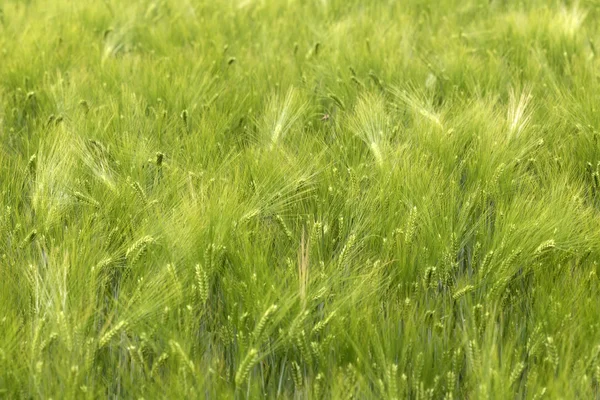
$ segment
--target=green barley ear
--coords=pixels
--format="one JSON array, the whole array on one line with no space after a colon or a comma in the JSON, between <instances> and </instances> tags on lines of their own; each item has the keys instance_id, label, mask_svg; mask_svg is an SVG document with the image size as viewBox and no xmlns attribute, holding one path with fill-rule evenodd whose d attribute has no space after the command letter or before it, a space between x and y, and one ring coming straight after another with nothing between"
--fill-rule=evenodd
<instances>
[{"instance_id":1,"label":"green barley ear","mask_svg":"<svg viewBox=\"0 0 600 400\"><path fill-rule=\"evenodd\" d=\"M338 265L340 268L343 266L347 259L349 254L352 250L356 242L356 236L355 234L351 234L348 239L346 243L341 251L339 256Z\"/></svg>"},{"instance_id":2,"label":"green barley ear","mask_svg":"<svg viewBox=\"0 0 600 400\"><path fill-rule=\"evenodd\" d=\"M488 268L490 265L494 255L494 250L490 250L484 257L479 268L479 270L483 277L485 277L488 273L489 272Z\"/></svg>"},{"instance_id":3,"label":"green barley ear","mask_svg":"<svg viewBox=\"0 0 600 400\"><path fill-rule=\"evenodd\" d=\"M237 387L240 387L246 380L250 371L254 365L258 362L259 357L258 350L253 347L248 353L238 368L235 378L235 383Z\"/></svg>"},{"instance_id":4,"label":"green barley ear","mask_svg":"<svg viewBox=\"0 0 600 400\"><path fill-rule=\"evenodd\" d=\"M319 372L316 377L313 385L314 393L314 398L318 400L323 396L323 387L324 377L323 373Z\"/></svg>"},{"instance_id":5,"label":"green barley ear","mask_svg":"<svg viewBox=\"0 0 600 400\"><path fill-rule=\"evenodd\" d=\"M556 244L555 245L555 240L551 239L541 243L535 251L534 254L535 256L539 256L545 253L550 250L554 249Z\"/></svg>"},{"instance_id":6,"label":"green barley ear","mask_svg":"<svg viewBox=\"0 0 600 400\"><path fill-rule=\"evenodd\" d=\"M303 376L301 368L299 364L295 361L293 361L292 364L292 374L296 392L300 391L302 389L303 383Z\"/></svg>"},{"instance_id":7,"label":"green barley ear","mask_svg":"<svg viewBox=\"0 0 600 400\"><path fill-rule=\"evenodd\" d=\"M79 103L79 104L86 114L89 112L89 106L87 101L85 100L81 100Z\"/></svg>"},{"instance_id":8,"label":"green barley ear","mask_svg":"<svg viewBox=\"0 0 600 400\"><path fill-rule=\"evenodd\" d=\"M268 308L259 321L255 329L254 334L255 340L258 342L260 339L265 327L267 324L270 318L276 311L278 307L277 305L273 304Z\"/></svg>"},{"instance_id":9,"label":"green barley ear","mask_svg":"<svg viewBox=\"0 0 600 400\"><path fill-rule=\"evenodd\" d=\"M512 371L509 378L509 386L511 386L517 383L517 381L521 379L523 372L525 369L525 363L521 362L520 362L515 365L515 366Z\"/></svg>"},{"instance_id":10,"label":"green barley ear","mask_svg":"<svg viewBox=\"0 0 600 400\"><path fill-rule=\"evenodd\" d=\"M170 339L169 344L171 347L173 353L177 353L179 357L183 362L190 370L193 374L195 371L195 366L193 362L191 361L186 353L178 342Z\"/></svg>"},{"instance_id":11,"label":"green barley ear","mask_svg":"<svg viewBox=\"0 0 600 400\"><path fill-rule=\"evenodd\" d=\"M311 332L312 335L316 335L320 333L326 326L335 315L337 311L334 311L330 313L330 315L325 319L320 321L316 324L314 326Z\"/></svg>"},{"instance_id":12,"label":"green barley ear","mask_svg":"<svg viewBox=\"0 0 600 400\"><path fill-rule=\"evenodd\" d=\"M500 189L499 185L499 181L507 166L503 163L501 163L496 169L492 178L490 182L491 188L493 190L498 190Z\"/></svg>"},{"instance_id":13,"label":"green barley ear","mask_svg":"<svg viewBox=\"0 0 600 400\"><path fill-rule=\"evenodd\" d=\"M164 157L164 154L160 152L157 152L156 155L156 166L160 168L162 166Z\"/></svg>"},{"instance_id":14,"label":"green barley ear","mask_svg":"<svg viewBox=\"0 0 600 400\"><path fill-rule=\"evenodd\" d=\"M353 82L362 89L366 88L365 87L364 83L354 75L352 75L350 79L351 79L352 83Z\"/></svg>"},{"instance_id":15,"label":"green barley ear","mask_svg":"<svg viewBox=\"0 0 600 400\"><path fill-rule=\"evenodd\" d=\"M390 399L398 399L398 385L397 381L398 365L393 362L389 367L387 371L387 377L386 377L388 385L388 394Z\"/></svg>"},{"instance_id":16,"label":"green barley ear","mask_svg":"<svg viewBox=\"0 0 600 400\"><path fill-rule=\"evenodd\" d=\"M185 109L181 112L180 116L184 123L185 124L187 125L188 119L188 113L187 109Z\"/></svg>"},{"instance_id":17,"label":"green barley ear","mask_svg":"<svg viewBox=\"0 0 600 400\"><path fill-rule=\"evenodd\" d=\"M122 330L127 328L127 324L126 321L122 320L118 323L111 329L102 336L98 344L98 348L102 348L118 333Z\"/></svg>"},{"instance_id":18,"label":"green barley ear","mask_svg":"<svg viewBox=\"0 0 600 400\"><path fill-rule=\"evenodd\" d=\"M559 361L558 353L554 340L550 335L546 339L546 343L545 343L547 351L547 357L545 360L549 362L553 367L555 371L558 367Z\"/></svg>"},{"instance_id":19,"label":"green barley ear","mask_svg":"<svg viewBox=\"0 0 600 400\"><path fill-rule=\"evenodd\" d=\"M312 352L310 351L309 346L307 343L307 340L305 331L304 329L300 331L300 333L296 338L296 343L300 352L301 355L305 361L306 364L311 365L313 364Z\"/></svg>"},{"instance_id":20,"label":"green barley ear","mask_svg":"<svg viewBox=\"0 0 600 400\"><path fill-rule=\"evenodd\" d=\"M446 376L446 398L452 398L452 395L454 391L454 389L456 385L456 375L453 371L449 371Z\"/></svg>"},{"instance_id":21,"label":"green barley ear","mask_svg":"<svg viewBox=\"0 0 600 400\"><path fill-rule=\"evenodd\" d=\"M209 286L208 277L206 273L200 264L196 264L195 269L196 282L197 284L200 299L202 305L206 304L209 294Z\"/></svg>"},{"instance_id":22,"label":"green barley ear","mask_svg":"<svg viewBox=\"0 0 600 400\"><path fill-rule=\"evenodd\" d=\"M74 191L73 195L79 202L92 206L96 208L100 208L100 205L98 201L89 196L87 196L81 193L82 192Z\"/></svg>"},{"instance_id":23,"label":"green barley ear","mask_svg":"<svg viewBox=\"0 0 600 400\"><path fill-rule=\"evenodd\" d=\"M163 352L153 364L152 367L150 374L151 377L155 376L158 370L165 362L169 357L169 353Z\"/></svg>"},{"instance_id":24,"label":"green barley ear","mask_svg":"<svg viewBox=\"0 0 600 400\"><path fill-rule=\"evenodd\" d=\"M376 74L372 71L370 71L368 75L372 79L375 84L381 91L385 91L385 86L384 88L383 84Z\"/></svg>"},{"instance_id":25,"label":"green barley ear","mask_svg":"<svg viewBox=\"0 0 600 400\"><path fill-rule=\"evenodd\" d=\"M415 232L416 231L417 219L418 214L417 211L417 207L415 206L410 210L407 226L405 232L405 242L407 246L411 244L414 238Z\"/></svg>"},{"instance_id":26,"label":"green barley ear","mask_svg":"<svg viewBox=\"0 0 600 400\"><path fill-rule=\"evenodd\" d=\"M27 168L29 175L33 178L31 179L35 179L36 175L37 165L37 157L36 155L32 155L29 160L28 163Z\"/></svg>"},{"instance_id":27,"label":"green barley ear","mask_svg":"<svg viewBox=\"0 0 600 400\"><path fill-rule=\"evenodd\" d=\"M476 377L480 376L482 369L481 362L481 358L480 351L475 340L471 340L467 347L467 359L471 367L472 371Z\"/></svg>"},{"instance_id":28,"label":"green barley ear","mask_svg":"<svg viewBox=\"0 0 600 400\"><path fill-rule=\"evenodd\" d=\"M144 253L146 251L149 244L155 243L155 239L151 236L148 235L139 239L135 242L127 249L126 253L126 257L127 261L131 264L135 264Z\"/></svg>"},{"instance_id":29,"label":"green barley ear","mask_svg":"<svg viewBox=\"0 0 600 400\"><path fill-rule=\"evenodd\" d=\"M130 184L130 185L136 194L139 199L147 206L148 202L145 191L142 187L139 182L135 181Z\"/></svg>"},{"instance_id":30,"label":"green barley ear","mask_svg":"<svg viewBox=\"0 0 600 400\"><path fill-rule=\"evenodd\" d=\"M532 398L532 400L538 400L544 398L545 395L547 391L547 389L546 387L542 387Z\"/></svg>"},{"instance_id":31,"label":"green barley ear","mask_svg":"<svg viewBox=\"0 0 600 400\"><path fill-rule=\"evenodd\" d=\"M456 291L453 295L453 299L456 300L457 300L474 290L475 287L472 285L466 285L466 286Z\"/></svg>"},{"instance_id":32,"label":"green barley ear","mask_svg":"<svg viewBox=\"0 0 600 400\"><path fill-rule=\"evenodd\" d=\"M346 108L346 107L344 103L339 96L336 95L332 93L331 92L328 96L329 98L333 100L336 105L342 110L345 110Z\"/></svg>"},{"instance_id":33,"label":"green barley ear","mask_svg":"<svg viewBox=\"0 0 600 400\"><path fill-rule=\"evenodd\" d=\"M33 229L22 241L20 245L20 249L24 249L24 248L35 240L37 236L37 232L38 233L36 229Z\"/></svg>"},{"instance_id":34,"label":"green barley ear","mask_svg":"<svg viewBox=\"0 0 600 400\"><path fill-rule=\"evenodd\" d=\"M204 253L204 266L209 272L213 270L214 267L213 262L214 258L214 254L216 251L216 247L214 243L212 243L206 246Z\"/></svg>"},{"instance_id":35,"label":"green barley ear","mask_svg":"<svg viewBox=\"0 0 600 400\"><path fill-rule=\"evenodd\" d=\"M283 219L280 215L276 215L275 218L278 224L281 228L289 241L293 241L294 239L291 231Z\"/></svg>"}]
</instances>

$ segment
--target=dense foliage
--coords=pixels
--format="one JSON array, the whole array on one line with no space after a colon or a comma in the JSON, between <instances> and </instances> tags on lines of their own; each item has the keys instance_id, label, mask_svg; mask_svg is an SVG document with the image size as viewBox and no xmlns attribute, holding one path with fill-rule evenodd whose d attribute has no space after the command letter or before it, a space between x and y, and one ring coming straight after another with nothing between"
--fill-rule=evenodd
<instances>
[{"instance_id":1,"label":"dense foliage","mask_svg":"<svg viewBox=\"0 0 600 400\"><path fill-rule=\"evenodd\" d=\"M592 398L600 396L600 132L600 23L599 1L431 0L378 1L322 0L102 0L5 0L0 3L0 398L348 398L475 399Z\"/></svg>"}]
</instances>

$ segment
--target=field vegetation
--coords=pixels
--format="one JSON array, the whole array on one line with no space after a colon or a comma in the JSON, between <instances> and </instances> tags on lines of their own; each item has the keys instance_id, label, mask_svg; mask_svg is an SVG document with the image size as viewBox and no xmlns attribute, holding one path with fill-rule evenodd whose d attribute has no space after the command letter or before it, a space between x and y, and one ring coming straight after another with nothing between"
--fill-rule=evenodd
<instances>
[{"instance_id":1,"label":"field vegetation","mask_svg":"<svg viewBox=\"0 0 600 400\"><path fill-rule=\"evenodd\" d=\"M600 23L600 1L428 0L139 0L5 0L0 3L0 398L109 399L199 398L384 399L591 399L600 397Z\"/></svg>"}]
</instances>

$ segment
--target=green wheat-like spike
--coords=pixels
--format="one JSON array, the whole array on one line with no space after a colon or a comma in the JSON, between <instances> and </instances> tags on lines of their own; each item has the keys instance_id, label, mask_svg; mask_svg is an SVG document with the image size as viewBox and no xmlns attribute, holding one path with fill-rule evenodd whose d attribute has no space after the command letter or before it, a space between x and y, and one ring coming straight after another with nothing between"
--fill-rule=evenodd
<instances>
[{"instance_id":1,"label":"green wheat-like spike","mask_svg":"<svg viewBox=\"0 0 600 400\"><path fill-rule=\"evenodd\" d=\"M387 370L387 376L388 388L390 399L397 399L398 393L398 383L397 379L398 371L398 365L394 363L391 363Z\"/></svg>"},{"instance_id":2,"label":"green wheat-like spike","mask_svg":"<svg viewBox=\"0 0 600 400\"><path fill-rule=\"evenodd\" d=\"M155 243L155 239L151 236L147 235L139 239L135 242L127 249L126 254L126 258L131 264L135 264L144 253L146 251L149 244Z\"/></svg>"},{"instance_id":3,"label":"green wheat-like spike","mask_svg":"<svg viewBox=\"0 0 600 400\"><path fill-rule=\"evenodd\" d=\"M556 246L554 239L549 239L549 240L542 242L537 248L534 253L535 256L539 256L545 253L550 250L554 249Z\"/></svg>"},{"instance_id":4,"label":"green wheat-like spike","mask_svg":"<svg viewBox=\"0 0 600 400\"><path fill-rule=\"evenodd\" d=\"M258 350L253 347L246 355L242 362L239 366L235 376L235 383L237 387L240 387L246 380L250 371L253 367L258 361L259 357Z\"/></svg>"},{"instance_id":5,"label":"green wheat-like spike","mask_svg":"<svg viewBox=\"0 0 600 400\"><path fill-rule=\"evenodd\" d=\"M164 160L165 155L161 152L157 152L156 155L156 162L155 162L157 167L161 168Z\"/></svg>"},{"instance_id":6,"label":"green wheat-like spike","mask_svg":"<svg viewBox=\"0 0 600 400\"><path fill-rule=\"evenodd\" d=\"M88 102L86 100L82 99L79 103L80 106L83 110L86 115L89 111L90 110Z\"/></svg>"},{"instance_id":7,"label":"green wheat-like spike","mask_svg":"<svg viewBox=\"0 0 600 400\"><path fill-rule=\"evenodd\" d=\"M195 269L195 275L198 292L200 300L202 305L206 304L209 294L209 288L208 277L205 270L199 265L201 264L196 264Z\"/></svg>"},{"instance_id":8,"label":"green wheat-like spike","mask_svg":"<svg viewBox=\"0 0 600 400\"><path fill-rule=\"evenodd\" d=\"M322 237L322 223L320 222L315 222L312 227L310 234L310 238L309 243L312 247L313 245L315 249L318 249L320 245Z\"/></svg>"},{"instance_id":9,"label":"green wheat-like spike","mask_svg":"<svg viewBox=\"0 0 600 400\"><path fill-rule=\"evenodd\" d=\"M163 352L153 364L151 369L150 376L153 377L157 374L157 372L162 365L168 360L169 356L169 354L165 352Z\"/></svg>"},{"instance_id":10,"label":"green wheat-like spike","mask_svg":"<svg viewBox=\"0 0 600 400\"><path fill-rule=\"evenodd\" d=\"M537 400L542 399L545 395L547 391L547 389L545 386L538 391L536 393L532 398L532 400Z\"/></svg>"},{"instance_id":11,"label":"green wheat-like spike","mask_svg":"<svg viewBox=\"0 0 600 400\"><path fill-rule=\"evenodd\" d=\"M148 202L146 194L139 182L135 181L130 184L130 185L139 199L145 204L148 204Z\"/></svg>"},{"instance_id":12,"label":"green wheat-like spike","mask_svg":"<svg viewBox=\"0 0 600 400\"><path fill-rule=\"evenodd\" d=\"M345 104L341 98L335 94L334 93L330 93L328 96L329 98L333 100L336 105L342 110L346 110L346 108Z\"/></svg>"},{"instance_id":13,"label":"green wheat-like spike","mask_svg":"<svg viewBox=\"0 0 600 400\"><path fill-rule=\"evenodd\" d=\"M303 376L301 368L299 364L295 361L293 361L292 364L292 375L295 387L295 389L297 392L301 390L303 386Z\"/></svg>"},{"instance_id":14,"label":"green wheat-like spike","mask_svg":"<svg viewBox=\"0 0 600 400\"><path fill-rule=\"evenodd\" d=\"M456 385L456 375L453 371L449 371L446 375L446 394L448 398L452 398L452 394Z\"/></svg>"},{"instance_id":15,"label":"green wheat-like spike","mask_svg":"<svg viewBox=\"0 0 600 400\"><path fill-rule=\"evenodd\" d=\"M307 342L305 330L303 329L300 333L296 338L296 343L299 349L302 356L306 362L306 364L311 365L313 364L312 353L309 348Z\"/></svg>"},{"instance_id":16,"label":"green wheat-like spike","mask_svg":"<svg viewBox=\"0 0 600 400\"><path fill-rule=\"evenodd\" d=\"M181 112L180 117L185 125L187 125L188 121L188 113L187 109L185 109Z\"/></svg>"},{"instance_id":17,"label":"green wheat-like spike","mask_svg":"<svg viewBox=\"0 0 600 400\"><path fill-rule=\"evenodd\" d=\"M351 234L348 238L348 239L346 243L339 254L338 265L340 268L344 265L347 260L348 256L352 250L356 242L356 236L355 234Z\"/></svg>"},{"instance_id":18,"label":"green wheat-like spike","mask_svg":"<svg viewBox=\"0 0 600 400\"><path fill-rule=\"evenodd\" d=\"M334 311L330 313L328 317L323 320L319 321L313 328L311 332L312 335L316 335L323 331L324 327L325 328L332 318L334 318L336 314L336 311Z\"/></svg>"},{"instance_id":19,"label":"green wheat-like spike","mask_svg":"<svg viewBox=\"0 0 600 400\"><path fill-rule=\"evenodd\" d=\"M205 267L207 271L212 271L213 265L213 255L215 251L216 247L215 245L211 243L211 244L207 245L204 252L204 267Z\"/></svg>"},{"instance_id":20,"label":"green wheat-like spike","mask_svg":"<svg viewBox=\"0 0 600 400\"><path fill-rule=\"evenodd\" d=\"M275 215L275 219L285 234L287 238L290 241L294 241L293 236L291 231L283 219L280 215Z\"/></svg>"},{"instance_id":21,"label":"green wheat-like spike","mask_svg":"<svg viewBox=\"0 0 600 400\"><path fill-rule=\"evenodd\" d=\"M96 208L100 208L100 206L99 202L92 198L92 197L84 195L83 193L76 191L72 194L79 202L92 206Z\"/></svg>"},{"instance_id":22,"label":"green wheat-like spike","mask_svg":"<svg viewBox=\"0 0 600 400\"><path fill-rule=\"evenodd\" d=\"M127 323L125 320L121 320L112 328L103 335L100 339L98 343L98 348L100 349L107 345L110 340L115 336L122 330L127 328Z\"/></svg>"},{"instance_id":23,"label":"green wheat-like spike","mask_svg":"<svg viewBox=\"0 0 600 400\"><path fill-rule=\"evenodd\" d=\"M385 86L384 88L383 84L377 75L372 71L369 72L369 77L372 79L375 84L381 91L385 91Z\"/></svg>"},{"instance_id":24,"label":"green wheat-like spike","mask_svg":"<svg viewBox=\"0 0 600 400\"><path fill-rule=\"evenodd\" d=\"M312 341L309 346L310 346L311 353L314 360L318 363L322 358L322 350L320 345L319 342Z\"/></svg>"},{"instance_id":25,"label":"green wheat-like spike","mask_svg":"<svg viewBox=\"0 0 600 400\"><path fill-rule=\"evenodd\" d=\"M456 300L457 300L469 293L473 291L476 288L472 285L467 285L462 288L456 291L455 292L453 295L453 299Z\"/></svg>"},{"instance_id":26,"label":"green wheat-like spike","mask_svg":"<svg viewBox=\"0 0 600 400\"><path fill-rule=\"evenodd\" d=\"M547 359L556 371L557 367L558 369L559 361L558 353L554 339L550 336L549 335L546 339L545 343L547 352Z\"/></svg>"},{"instance_id":27,"label":"green wheat-like spike","mask_svg":"<svg viewBox=\"0 0 600 400\"><path fill-rule=\"evenodd\" d=\"M495 252L494 250L490 250L484 257L481 263L479 270L482 276L484 277L488 274L489 270L489 266L491 265L491 260L493 259Z\"/></svg>"},{"instance_id":28,"label":"green wheat-like spike","mask_svg":"<svg viewBox=\"0 0 600 400\"><path fill-rule=\"evenodd\" d=\"M467 356L472 369L475 376L481 376L482 367L481 366L481 357L479 348L476 343L475 340L471 340L467 347Z\"/></svg>"},{"instance_id":29,"label":"green wheat-like spike","mask_svg":"<svg viewBox=\"0 0 600 400\"><path fill-rule=\"evenodd\" d=\"M315 378L314 385L313 383L314 398L318 400L322 398L324 394L324 387L323 389L325 378L322 372L319 372Z\"/></svg>"},{"instance_id":30,"label":"green wheat-like spike","mask_svg":"<svg viewBox=\"0 0 600 400\"><path fill-rule=\"evenodd\" d=\"M265 328L271 317L276 311L278 307L277 305L273 304L266 311L261 318L257 324L254 332L254 336L257 341L259 341Z\"/></svg>"},{"instance_id":31,"label":"green wheat-like spike","mask_svg":"<svg viewBox=\"0 0 600 400\"><path fill-rule=\"evenodd\" d=\"M352 75L350 79L354 83L362 89L366 88L365 87L364 83L357 77L354 75Z\"/></svg>"},{"instance_id":32,"label":"green wheat-like spike","mask_svg":"<svg viewBox=\"0 0 600 400\"><path fill-rule=\"evenodd\" d=\"M188 356L186 352L184 351L179 342L170 339L169 344L171 346L172 352L176 353L178 356L189 369L192 374L195 372L195 366L193 362Z\"/></svg>"},{"instance_id":33,"label":"green wheat-like spike","mask_svg":"<svg viewBox=\"0 0 600 400\"><path fill-rule=\"evenodd\" d=\"M498 270L497 274L501 277L512 267L517 259L521 254L522 253L522 249L520 247L514 250L513 250L501 265L499 269Z\"/></svg>"},{"instance_id":34,"label":"green wheat-like spike","mask_svg":"<svg viewBox=\"0 0 600 400\"><path fill-rule=\"evenodd\" d=\"M34 242L38 235L38 231L35 229L34 229L30 231L30 232L21 242L20 246L18 247L21 249L23 249L28 245Z\"/></svg>"},{"instance_id":35,"label":"green wheat-like spike","mask_svg":"<svg viewBox=\"0 0 600 400\"><path fill-rule=\"evenodd\" d=\"M481 242L477 241L473 247L472 257L471 260L471 264L473 267L478 265L479 260L481 251L481 246L482 248Z\"/></svg>"},{"instance_id":36,"label":"green wheat-like spike","mask_svg":"<svg viewBox=\"0 0 600 400\"><path fill-rule=\"evenodd\" d=\"M511 372L509 379L509 386L515 385L519 379L521 379L522 374L525 369L525 363L521 362L518 362L515 366Z\"/></svg>"},{"instance_id":37,"label":"green wheat-like spike","mask_svg":"<svg viewBox=\"0 0 600 400\"><path fill-rule=\"evenodd\" d=\"M413 373L413 383L417 384L421 381L424 364L424 356L422 352L418 352Z\"/></svg>"},{"instance_id":38,"label":"green wheat-like spike","mask_svg":"<svg viewBox=\"0 0 600 400\"><path fill-rule=\"evenodd\" d=\"M499 181L507 166L503 163L501 163L496 169L492 178L490 182L490 187L494 190L499 190Z\"/></svg>"},{"instance_id":39,"label":"green wheat-like spike","mask_svg":"<svg viewBox=\"0 0 600 400\"><path fill-rule=\"evenodd\" d=\"M410 245L413 241L416 230L417 224L417 219L418 215L417 208L416 206L411 209L411 210L409 214L407 225L405 231L405 241L406 245Z\"/></svg>"},{"instance_id":40,"label":"green wheat-like spike","mask_svg":"<svg viewBox=\"0 0 600 400\"><path fill-rule=\"evenodd\" d=\"M36 179L37 167L37 157L36 155L32 155L28 161L27 170L32 179Z\"/></svg>"}]
</instances>

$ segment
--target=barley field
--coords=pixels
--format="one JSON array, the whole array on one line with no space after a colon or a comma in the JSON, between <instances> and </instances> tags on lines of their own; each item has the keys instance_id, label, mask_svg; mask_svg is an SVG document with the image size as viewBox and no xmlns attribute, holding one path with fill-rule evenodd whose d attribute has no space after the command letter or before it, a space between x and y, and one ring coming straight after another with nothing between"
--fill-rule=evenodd
<instances>
[{"instance_id":1,"label":"barley field","mask_svg":"<svg viewBox=\"0 0 600 400\"><path fill-rule=\"evenodd\" d=\"M0 4L0 399L600 399L600 36L600 0L370 0L3 0Z\"/></svg>"}]
</instances>

